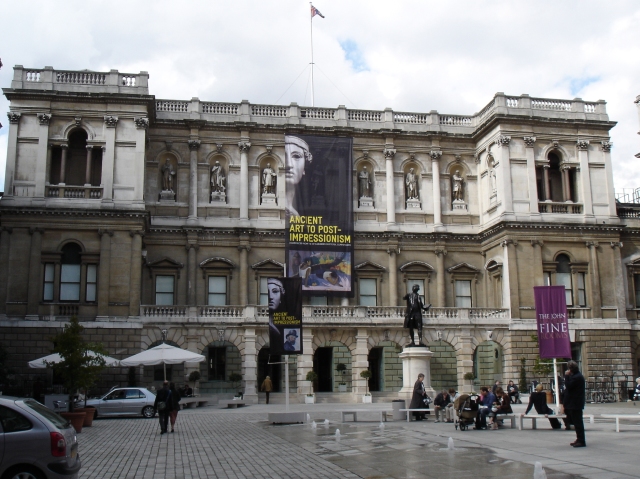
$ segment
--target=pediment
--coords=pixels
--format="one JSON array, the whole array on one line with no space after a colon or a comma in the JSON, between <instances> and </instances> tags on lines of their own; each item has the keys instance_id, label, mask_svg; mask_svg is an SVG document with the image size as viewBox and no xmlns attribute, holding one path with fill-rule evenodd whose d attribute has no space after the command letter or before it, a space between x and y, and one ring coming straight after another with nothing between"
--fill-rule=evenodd
<instances>
[{"instance_id":1,"label":"pediment","mask_svg":"<svg viewBox=\"0 0 640 479\"><path fill-rule=\"evenodd\" d=\"M433 272L434 268L429 264L425 262L419 261L411 261L406 263L399 268L400 271L406 273L424 273Z\"/></svg>"},{"instance_id":2,"label":"pediment","mask_svg":"<svg viewBox=\"0 0 640 479\"><path fill-rule=\"evenodd\" d=\"M169 257L164 257L147 263L148 268L171 268L175 269L178 268L180 269L184 267L184 264L177 261Z\"/></svg>"},{"instance_id":3,"label":"pediment","mask_svg":"<svg viewBox=\"0 0 640 479\"><path fill-rule=\"evenodd\" d=\"M370 272L381 273L386 271L388 269L376 263L368 261L366 261L357 265L356 265L354 269L359 272Z\"/></svg>"},{"instance_id":4,"label":"pediment","mask_svg":"<svg viewBox=\"0 0 640 479\"><path fill-rule=\"evenodd\" d=\"M222 269L234 269L236 266L232 261L226 258L222 257L212 257L202 261L199 265L201 268Z\"/></svg>"},{"instance_id":5,"label":"pediment","mask_svg":"<svg viewBox=\"0 0 640 479\"><path fill-rule=\"evenodd\" d=\"M251 268L255 270L273 270L277 269L282 270L284 266L284 264L269 258L258 262L252 265Z\"/></svg>"},{"instance_id":6,"label":"pediment","mask_svg":"<svg viewBox=\"0 0 640 479\"><path fill-rule=\"evenodd\" d=\"M481 271L477 268L467 263L462 262L447 269L448 273L465 273L476 274L480 272Z\"/></svg>"}]
</instances>

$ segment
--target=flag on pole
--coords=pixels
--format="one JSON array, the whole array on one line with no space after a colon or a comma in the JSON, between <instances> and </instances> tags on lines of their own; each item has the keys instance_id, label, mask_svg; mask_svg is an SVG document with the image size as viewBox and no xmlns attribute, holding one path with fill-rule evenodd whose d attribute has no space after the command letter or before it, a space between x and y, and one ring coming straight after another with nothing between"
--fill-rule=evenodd
<instances>
[{"instance_id":1,"label":"flag on pole","mask_svg":"<svg viewBox=\"0 0 640 479\"><path fill-rule=\"evenodd\" d=\"M321 18L325 18L320 11L311 4L311 16L312 18L316 15L320 16Z\"/></svg>"}]
</instances>

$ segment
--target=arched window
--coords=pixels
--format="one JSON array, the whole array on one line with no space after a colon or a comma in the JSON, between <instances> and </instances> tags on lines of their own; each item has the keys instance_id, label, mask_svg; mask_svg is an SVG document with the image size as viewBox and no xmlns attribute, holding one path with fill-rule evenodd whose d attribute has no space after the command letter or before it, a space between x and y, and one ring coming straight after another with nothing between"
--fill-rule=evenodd
<instances>
[{"instance_id":1,"label":"arched window","mask_svg":"<svg viewBox=\"0 0 640 479\"><path fill-rule=\"evenodd\" d=\"M80 301L81 270L81 247L75 243L69 243L62 248L60 287L60 301Z\"/></svg>"},{"instance_id":2,"label":"arched window","mask_svg":"<svg viewBox=\"0 0 640 479\"><path fill-rule=\"evenodd\" d=\"M88 145L88 136L85 130L81 129L76 129L69 134L67 143L53 147L51 157L51 162L49 170L49 184L56 185L62 183L68 185L72 185L76 186L88 184L92 186L99 186L101 182L102 156L102 148Z\"/></svg>"},{"instance_id":3,"label":"arched window","mask_svg":"<svg viewBox=\"0 0 640 479\"><path fill-rule=\"evenodd\" d=\"M564 161L558 151L555 150L548 153L547 158L547 162L538 166L536 172L538 195L540 201L565 202L575 202L577 198L575 187L575 177L576 171L572 164Z\"/></svg>"}]
</instances>

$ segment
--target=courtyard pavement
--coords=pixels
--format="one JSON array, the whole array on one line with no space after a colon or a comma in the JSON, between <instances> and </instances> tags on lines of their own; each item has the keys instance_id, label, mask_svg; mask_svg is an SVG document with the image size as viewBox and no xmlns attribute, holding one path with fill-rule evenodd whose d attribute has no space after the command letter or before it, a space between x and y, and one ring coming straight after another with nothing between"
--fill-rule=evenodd
<instances>
[{"instance_id":1,"label":"courtyard pavement","mask_svg":"<svg viewBox=\"0 0 640 479\"><path fill-rule=\"evenodd\" d=\"M640 419L623 422L620 433L616 433L614 421L597 418L601 413L638 414L640 404L622 403L603 405L588 405L585 414L596 414L596 424L586 424L587 448L574 449L568 445L575 439L575 431L551 430L547 421L538 421L538 430L532 430L525 420L525 430L503 429L496 431L455 430L452 424L434 423L432 418L424 422L389 421L381 428L377 414L359 414L360 423L340 423L340 410L392 410L389 403L368 404L292 404L289 410L306 412L317 425L272 425L267 422L267 412L284 411L285 405L256 405L238 409L221 409L216 406L180 411L174 434L159 435L158 419L129 418L99 419L77 436L83 464L80 478L147 478L160 479L205 478L421 478L506 478L510 479L533 478L535 462L541 462L549 479L607 479L639 477ZM515 405L514 412L524 412L524 405ZM454 450L447 450L450 436L453 440Z\"/></svg>"}]
</instances>

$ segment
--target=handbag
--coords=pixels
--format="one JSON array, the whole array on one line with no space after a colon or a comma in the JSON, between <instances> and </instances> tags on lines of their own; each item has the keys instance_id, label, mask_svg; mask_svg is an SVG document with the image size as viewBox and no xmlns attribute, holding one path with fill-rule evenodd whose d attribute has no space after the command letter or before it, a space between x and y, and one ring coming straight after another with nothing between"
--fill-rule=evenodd
<instances>
[{"instance_id":1,"label":"handbag","mask_svg":"<svg viewBox=\"0 0 640 479\"><path fill-rule=\"evenodd\" d=\"M162 401L159 401L157 404L157 410L160 411L164 411L166 408L166 402Z\"/></svg>"},{"instance_id":2,"label":"handbag","mask_svg":"<svg viewBox=\"0 0 640 479\"><path fill-rule=\"evenodd\" d=\"M423 403L428 406L429 405L431 404L432 400L429 396L425 396L423 399Z\"/></svg>"}]
</instances>

